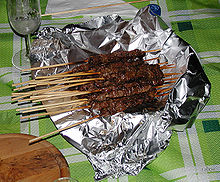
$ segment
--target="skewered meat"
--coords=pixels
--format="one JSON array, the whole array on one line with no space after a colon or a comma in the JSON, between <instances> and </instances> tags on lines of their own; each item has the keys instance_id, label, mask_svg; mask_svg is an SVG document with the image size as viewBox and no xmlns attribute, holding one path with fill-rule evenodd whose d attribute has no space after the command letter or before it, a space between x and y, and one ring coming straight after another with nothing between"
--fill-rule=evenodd
<instances>
[{"instance_id":1,"label":"skewered meat","mask_svg":"<svg viewBox=\"0 0 220 182\"><path fill-rule=\"evenodd\" d=\"M100 54L96 56L91 56L88 60L88 61L91 65L95 65L108 64L113 62L124 61L132 60L137 59L137 58L142 60L145 55L145 52L136 49L132 51L118 51L108 54Z\"/></svg>"},{"instance_id":2,"label":"skewered meat","mask_svg":"<svg viewBox=\"0 0 220 182\"><path fill-rule=\"evenodd\" d=\"M163 83L163 73L160 69L160 66L156 64L152 65L146 63L143 59L145 52L138 50L132 51L120 51L105 55L103 54L95 56L92 56L89 58L87 63L73 68L72 72L86 72L91 71L100 73L96 75L105 79L101 81L95 81L91 83L84 85L78 86L77 89L81 91L93 91L98 90L99 92L89 94L87 97L92 108L99 110L101 115L105 116L112 115L118 112L129 110L137 111L133 108L137 108L141 110L144 108L151 110L159 109L160 107L159 101L155 97L157 93L155 86L162 85Z\"/></svg>"}]
</instances>

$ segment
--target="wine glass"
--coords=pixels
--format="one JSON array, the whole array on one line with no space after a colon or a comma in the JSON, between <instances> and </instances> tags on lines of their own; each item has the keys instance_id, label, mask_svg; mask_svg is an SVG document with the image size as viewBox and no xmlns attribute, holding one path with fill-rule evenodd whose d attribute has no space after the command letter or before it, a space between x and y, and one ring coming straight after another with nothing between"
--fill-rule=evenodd
<instances>
[{"instance_id":1,"label":"wine glass","mask_svg":"<svg viewBox=\"0 0 220 182\"><path fill-rule=\"evenodd\" d=\"M24 49L15 54L12 59L12 63L17 69L21 70L30 67L30 61L29 56L30 52L31 40L31 34L35 32L40 27L41 21L41 15L40 4L39 0L7 0L7 5L8 19L12 29L16 33L21 36L25 36L25 41L26 49Z\"/></svg>"}]
</instances>

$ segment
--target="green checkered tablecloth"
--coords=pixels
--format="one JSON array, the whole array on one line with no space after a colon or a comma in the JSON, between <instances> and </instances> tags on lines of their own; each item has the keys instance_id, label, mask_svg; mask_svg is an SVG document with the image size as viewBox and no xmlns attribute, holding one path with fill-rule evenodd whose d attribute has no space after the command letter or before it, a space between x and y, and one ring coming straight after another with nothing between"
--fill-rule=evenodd
<instances>
[{"instance_id":1,"label":"green checkered tablecloth","mask_svg":"<svg viewBox=\"0 0 220 182\"><path fill-rule=\"evenodd\" d=\"M151 3L160 5L162 12L162 18L176 33L193 47L200 57L202 65L212 85L211 98L207 105L198 116L194 125L183 132L174 132L169 145L166 150L161 153L158 158L147 166L136 176L124 176L118 179L106 179L102 182L127 182L125 181L134 182L157 182L174 181L197 182L220 181L220 144L219 140L220 134L220 126L219 122L220 114L220 20L220 0L156 0L152 1L132 4L125 6L130 7L128 12L122 5L117 8L117 11L122 13L124 17L131 18L136 13L138 9ZM15 110L19 106L16 104L11 104L12 83L28 80L29 76L22 76L12 65L11 60L13 55L24 46L24 42L22 38L13 33L8 23L5 0L0 0L0 133L24 133L38 136L55 130L53 123L47 118L25 122L21 121ZM94 172L92 167L85 156L58 135L47 140L55 145L64 155L69 165L72 177L76 178L80 182L89 182L93 181ZM95 10L97 11L74 14L67 17L55 16L51 16L43 18L42 27L50 25L58 27L62 27L67 24L82 21L93 16L100 16L109 10ZM71 6L72 0L41 0L42 13L56 11L55 7L61 6L65 8L75 9ZM94 1L82 0L83 7L77 7L82 8L103 4L107 1L92 0ZM121 0L109 0L108 3L112 3L121 2ZM59 11L63 11L62 7Z\"/></svg>"}]
</instances>

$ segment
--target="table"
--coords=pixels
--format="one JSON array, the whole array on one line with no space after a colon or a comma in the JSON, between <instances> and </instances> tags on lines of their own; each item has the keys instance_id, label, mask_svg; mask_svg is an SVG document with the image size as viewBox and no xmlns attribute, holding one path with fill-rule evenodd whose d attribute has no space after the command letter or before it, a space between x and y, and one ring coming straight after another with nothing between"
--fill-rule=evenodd
<instances>
[{"instance_id":1,"label":"table","mask_svg":"<svg viewBox=\"0 0 220 182\"><path fill-rule=\"evenodd\" d=\"M44 17L41 28L50 25L58 27L63 27L69 23L74 23L84 21L96 16L117 13L123 17L128 19L133 17L138 9L152 3L160 5L162 12L161 17L175 32L178 35L190 44L200 56L202 65L212 85L211 98L207 105L198 116L194 125L183 132L174 132L169 145L166 150L159 155L159 157L146 167L136 176L123 176L117 180L121 182L148 181L188 181L197 182L216 181L220 180L220 146L219 148L220 126L219 122L220 114L220 106L219 102L220 94L219 90L220 70L220 0L207 1L203 0L194 1L182 0L159 0L152 1L99 9L62 15ZM13 33L7 21L6 2L0 0L0 59L0 127L0 133L21 133L39 136L55 130L53 123L47 118L36 120L29 122L22 122L19 115L16 115L17 104L11 104L12 83L28 80L30 78L22 75L12 67L11 60L12 56L22 47L24 47L24 42L20 37ZM65 157L70 167L71 176L75 178L80 182L88 182L93 181L94 172L92 166L87 160L86 156L81 153L58 135L47 140L57 147ZM101 1L97 0L92 1L86 0L81 2L68 0L63 1L59 0L41 0L42 14L60 11L89 7L104 4L123 2L120 0ZM116 179L106 179L102 182L116 182Z\"/></svg>"}]
</instances>

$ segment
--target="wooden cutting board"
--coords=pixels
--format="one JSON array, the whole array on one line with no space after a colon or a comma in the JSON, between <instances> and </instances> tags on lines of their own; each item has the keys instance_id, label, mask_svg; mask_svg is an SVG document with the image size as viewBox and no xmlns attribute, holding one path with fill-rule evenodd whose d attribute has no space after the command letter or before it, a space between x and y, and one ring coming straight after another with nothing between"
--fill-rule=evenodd
<instances>
[{"instance_id":1,"label":"wooden cutting board","mask_svg":"<svg viewBox=\"0 0 220 182\"><path fill-rule=\"evenodd\" d=\"M35 138L34 136L22 134L1 134L0 137L0 182L13 182L17 181L28 182L52 182L58 178L66 176L70 176L69 168L67 163L65 159L58 149L48 142L46 141L41 141L37 143L30 145L28 143L29 140Z\"/></svg>"}]
</instances>

